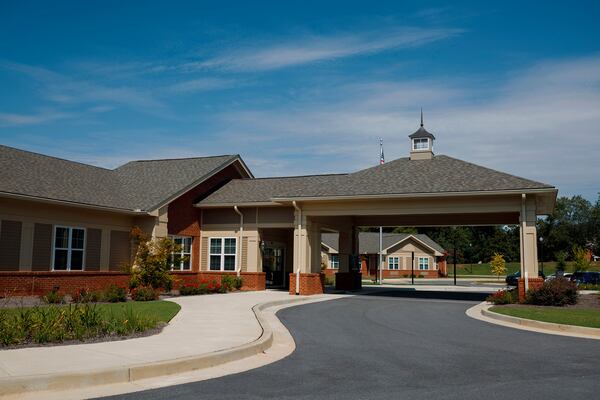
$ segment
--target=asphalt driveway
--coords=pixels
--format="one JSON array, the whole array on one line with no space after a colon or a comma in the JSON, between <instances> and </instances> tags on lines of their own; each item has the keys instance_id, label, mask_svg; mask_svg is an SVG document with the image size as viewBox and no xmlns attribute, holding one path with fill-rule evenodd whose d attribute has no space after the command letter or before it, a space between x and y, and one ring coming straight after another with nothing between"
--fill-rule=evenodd
<instances>
[{"instance_id":1,"label":"asphalt driveway","mask_svg":"<svg viewBox=\"0 0 600 400\"><path fill-rule=\"evenodd\" d=\"M457 296L429 295L416 298L406 293L392 290L378 292L374 295L358 296L284 309L278 315L296 340L297 348L292 355L276 363L257 369L216 379L112 397L116 399L441 399L591 399L600 397L600 341L539 334L502 327L471 319L465 315L465 310L476 303Z\"/></svg>"}]
</instances>

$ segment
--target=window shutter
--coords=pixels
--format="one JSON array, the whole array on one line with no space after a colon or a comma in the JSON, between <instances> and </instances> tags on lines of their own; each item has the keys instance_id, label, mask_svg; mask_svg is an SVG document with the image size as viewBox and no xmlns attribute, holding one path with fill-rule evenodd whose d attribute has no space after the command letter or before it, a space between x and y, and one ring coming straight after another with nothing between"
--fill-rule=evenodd
<instances>
[{"instance_id":1,"label":"window shutter","mask_svg":"<svg viewBox=\"0 0 600 400\"><path fill-rule=\"evenodd\" d=\"M36 223L34 227L33 252L32 257L32 271L48 271L52 269L51 263L52 257L51 253L52 249L53 225L47 224Z\"/></svg>"},{"instance_id":2,"label":"window shutter","mask_svg":"<svg viewBox=\"0 0 600 400\"><path fill-rule=\"evenodd\" d=\"M209 269L208 266L208 246L209 248L208 241L208 237L202 237L201 244L201 260L200 264L199 269L205 271Z\"/></svg>"},{"instance_id":3,"label":"window shutter","mask_svg":"<svg viewBox=\"0 0 600 400\"><path fill-rule=\"evenodd\" d=\"M101 242L102 233L101 229L89 229L88 227L87 232L86 245L86 249L85 270L92 271L100 271Z\"/></svg>"},{"instance_id":4,"label":"window shutter","mask_svg":"<svg viewBox=\"0 0 600 400\"><path fill-rule=\"evenodd\" d=\"M131 263L131 250L129 232L125 231L116 231L112 230L110 234L110 261L109 270L112 271L122 271L124 267Z\"/></svg>"},{"instance_id":5,"label":"window shutter","mask_svg":"<svg viewBox=\"0 0 600 400\"><path fill-rule=\"evenodd\" d=\"M0 224L0 270L5 271L18 271L20 258L21 237L22 223L19 221L2 220Z\"/></svg>"}]
</instances>

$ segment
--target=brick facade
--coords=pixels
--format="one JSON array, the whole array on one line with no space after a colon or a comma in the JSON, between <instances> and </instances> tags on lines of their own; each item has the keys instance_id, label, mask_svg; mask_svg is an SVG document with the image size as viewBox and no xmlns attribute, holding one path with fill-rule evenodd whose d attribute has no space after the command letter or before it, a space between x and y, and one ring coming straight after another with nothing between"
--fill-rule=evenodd
<instances>
[{"instance_id":1,"label":"brick facade","mask_svg":"<svg viewBox=\"0 0 600 400\"><path fill-rule=\"evenodd\" d=\"M221 171L187 192L170 203L168 207L168 217L167 228L170 235L192 236L192 246L191 265L192 271L199 271L202 269L200 263L200 247L201 225L202 225L200 209L193 207L195 203L215 189L220 187L231 179L240 178L238 171L232 164Z\"/></svg>"},{"instance_id":2,"label":"brick facade","mask_svg":"<svg viewBox=\"0 0 600 400\"><path fill-rule=\"evenodd\" d=\"M91 272L87 271L81 272L55 272L0 272L0 297L13 296L42 295L58 287L59 293L70 294L80 289L100 290L112 284L127 287L129 283L129 274L122 272ZM174 289L187 282L204 280L220 282L222 276L227 275L236 276L235 272L174 272L175 280ZM247 291L260 290L265 290L265 273L259 272L242 272L243 285L241 290Z\"/></svg>"},{"instance_id":3,"label":"brick facade","mask_svg":"<svg viewBox=\"0 0 600 400\"><path fill-rule=\"evenodd\" d=\"M544 278L538 277L534 278L529 278L528 280L528 284L529 290L536 289L542 286L544 282ZM525 287L525 283L524 278L519 278L518 282L518 286L519 300L525 300L526 296Z\"/></svg>"},{"instance_id":4,"label":"brick facade","mask_svg":"<svg viewBox=\"0 0 600 400\"><path fill-rule=\"evenodd\" d=\"M300 273L300 295L310 295L323 294L324 292L325 274L321 273ZM289 280L290 284L289 293L292 294L296 294L296 273L289 273Z\"/></svg>"}]
</instances>

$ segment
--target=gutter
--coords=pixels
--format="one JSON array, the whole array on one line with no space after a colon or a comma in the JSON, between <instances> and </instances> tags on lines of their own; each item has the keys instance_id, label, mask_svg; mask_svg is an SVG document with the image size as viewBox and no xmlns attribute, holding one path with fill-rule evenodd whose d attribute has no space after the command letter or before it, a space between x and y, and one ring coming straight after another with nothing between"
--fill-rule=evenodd
<instances>
[{"instance_id":1,"label":"gutter","mask_svg":"<svg viewBox=\"0 0 600 400\"><path fill-rule=\"evenodd\" d=\"M298 242L297 259L298 257L297 264L298 266L296 272L296 282L295 289L296 295L300 295L300 272L302 256L301 248L302 226L302 211L300 207L298 207L296 201L291 201L295 209L299 214L298 229Z\"/></svg>"},{"instance_id":2,"label":"gutter","mask_svg":"<svg viewBox=\"0 0 600 400\"><path fill-rule=\"evenodd\" d=\"M22 194L18 194L6 192L0 192L0 197L23 200L22 199L46 204L61 205L109 212L131 215L152 215L150 212L141 210L135 210L120 208L96 205L81 203L70 201L53 199L34 196Z\"/></svg>"},{"instance_id":3,"label":"gutter","mask_svg":"<svg viewBox=\"0 0 600 400\"><path fill-rule=\"evenodd\" d=\"M243 249L243 232L244 216L242 212L238 209L238 206L234 206L234 209L236 213L240 215L240 241L239 250L240 256L236 268L237 277L239 277L241 273L241 268Z\"/></svg>"}]
</instances>

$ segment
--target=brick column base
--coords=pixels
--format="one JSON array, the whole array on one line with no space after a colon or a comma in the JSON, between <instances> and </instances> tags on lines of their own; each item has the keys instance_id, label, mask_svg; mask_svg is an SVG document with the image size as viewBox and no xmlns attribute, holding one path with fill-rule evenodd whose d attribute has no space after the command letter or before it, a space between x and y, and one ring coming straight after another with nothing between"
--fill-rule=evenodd
<instances>
[{"instance_id":1,"label":"brick column base","mask_svg":"<svg viewBox=\"0 0 600 400\"><path fill-rule=\"evenodd\" d=\"M325 274L321 273L300 273L300 295L310 295L323 294L324 292ZM296 294L296 273L290 273L289 278L290 285L289 292L292 296Z\"/></svg>"},{"instance_id":2,"label":"brick column base","mask_svg":"<svg viewBox=\"0 0 600 400\"><path fill-rule=\"evenodd\" d=\"M542 286L544 282L544 279L540 277L535 277L537 278L528 278L528 286L529 290L536 289ZM519 278L518 283L518 287L519 301L521 301L525 300L526 296L525 287L525 282L524 278Z\"/></svg>"}]
</instances>

